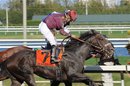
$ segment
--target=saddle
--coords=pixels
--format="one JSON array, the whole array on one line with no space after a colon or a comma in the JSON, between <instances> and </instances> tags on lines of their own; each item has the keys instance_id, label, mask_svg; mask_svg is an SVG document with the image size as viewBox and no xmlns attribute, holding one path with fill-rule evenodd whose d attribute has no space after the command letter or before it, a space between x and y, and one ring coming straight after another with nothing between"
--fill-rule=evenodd
<instances>
[{"instance_id":1,"label":"saddle","mask_svg":"<svg viewBox=\"0 0 130 86\"><path fill-rule=\"evenodd\" d=\"M43 49L44 50L38 49L40 50L36 50L36 65L39 66L56 66L56 64L55 63L51 63L51 50ZM56 58L61 61L62 59L63 51L63 47L59 47L56 49L59 49L55 51L58 51L56 53L57 55L55 56L59 56ZM58 62L58 64L59 64L59 63Z\"/></svg>"}]
</instances>

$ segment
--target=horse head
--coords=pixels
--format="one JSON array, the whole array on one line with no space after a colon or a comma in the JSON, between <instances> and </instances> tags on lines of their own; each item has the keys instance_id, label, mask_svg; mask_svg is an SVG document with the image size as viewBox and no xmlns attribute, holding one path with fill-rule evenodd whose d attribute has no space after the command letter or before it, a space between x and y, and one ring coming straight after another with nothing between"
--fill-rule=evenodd
<instances>
[{"instance_id":1,"label":"horse head","mask_svg":"<svg viewBox=\"0 0 130 86\"><path fill-rule=\"evenodd\" d=\"M111 42L106 39L106 37L95 30L92 30L88 31L80 35L79 39L83 41L78 41L74 39L73 39L66 45L67 47L66 51L67 50L72 52L77 49L78 49L79 52L81 49L82 55L83 53L85 54L86 52L86 58L84 55L84 59L90 58L89 57L90 52L94 52L100 54L100 61L104 61L113 59L114 49L114 48Z\"/></svg>"},{"instance_id":2,"label":"horse head","mask_svg":"<svg viewBox=\"0 0 130 86\"><path fill-rule=\"evenodd\" d=\"M87 44L91 45L93 53L94 52L96 52L100 54L101 56L100 57L100 61L104 61L102 62L107 61L113 61L114 47L112 43L103 35L94 30L92 30L91 29L90 34L93 36L89 38L86 42Z\"/></svg>"}]
</instances>

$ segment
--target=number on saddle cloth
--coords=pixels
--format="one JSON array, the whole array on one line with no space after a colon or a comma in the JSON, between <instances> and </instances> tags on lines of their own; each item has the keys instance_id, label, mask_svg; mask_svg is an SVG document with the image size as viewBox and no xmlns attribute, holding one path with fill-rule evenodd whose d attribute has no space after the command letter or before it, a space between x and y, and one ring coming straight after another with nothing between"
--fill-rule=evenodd
<instances>
[{"instance_id":1,"label":"number on saddle cloth","mask_svg":"<svg viewBox=\"0 0 130 86\"><path fill-rule=\"evenodd\" d=\"M36 50L36 64L39 65L43 65L50 64L50 58L48 58L50 55L50 51L48 50L49 51L45 50L44 50L38 49L40 50Z\"/></svg>"},{"instance_id":2,"label":"number on saddle cloth","mask_svg":"<svg viewBox=\"0 0 130 86\"><path fill-rule=\"evenodd\" d=\"M43 63L46 62L46 59L51 56L48 56L51 54L51 50L45 50L45 48L42 52L42 54L45 54L43 61Z\"/></svg>"},{"instance_id":3,"label":"number on saddle cloth","mask_svg":"<svg viewBox=\"0 0 130 86\"><path fill-rule=\"evenodd\" d=\"M39 49L41 50L36 50L36 64L42 66L46 66L44 65L48 66L46 65L51 66L55 66L55 65L51 63L51 50L45 49ZM56 53L58 58L56 59L61 60L62 59L63 51L63 47L59 47L58 46L57 51Z\"/></svg>"}]
</instances>

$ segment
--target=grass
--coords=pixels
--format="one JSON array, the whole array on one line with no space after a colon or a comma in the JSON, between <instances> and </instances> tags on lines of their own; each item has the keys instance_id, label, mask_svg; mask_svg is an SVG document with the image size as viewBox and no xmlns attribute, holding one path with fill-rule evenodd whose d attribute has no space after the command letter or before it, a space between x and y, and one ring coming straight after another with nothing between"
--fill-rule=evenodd
<instances>
[{"instance_id":1,"label":"grass","mask_svg":"<svg viewBox=\"0 0 130 86\"><path fill-rule=\"evenodd\" d=\"M20 33L12 32L0 32L0 39L22 39L23 37L23 33L18 32ZM121 31L123 32L119 31L113 31L112 33L105 31L104 32L102 31L101 33L106 35L110 38L126 38L130 37L127 32L128 31ZM27 39L42 39L43 37L41 33L39 32L33 32L31 33L27 33ZM82 33L84 32L80 32L80 33L76 31L71 33L74 34L77 36L78 36ZM58 34L55 36L58 38L63 38L65 37Z\"/></svg>"},{"instance_id":2,"label":"grass","mask_svg":"<svg viewBox=\"0 0 130 86\"><path fill-rule=\"evenodd\" d=\"M93 74L90 73L85 75L89 76L91 79L96 80L101 80L101 74L98 73L98 74L93 73ZM122 79L120 79L120 74L118 73L113 73L113 79L114 81L118 81ZM125 82L125 86L129 86L130 84L130 80L129 82L130 76L129 78L127 74L124 74L125 80L124 78ZM10 84L11 84L9 79L4 81L4 86L10 86ZM50 84L48 83L38 83L37 86L50 86ZM73 83L73 86L87 86L85 84L81 83ZM113 85L115 86L121 86L120 83L116 83L116 84ZM64 86L63 82L62 84L61 82L60 86ZM46 80L41 78L40 77L41 82L43 80ZM39 80L38 76L37 78L36 76L36 80ZM26 84L26 86L27 86L27 85Z\"/></svg>"},{"instance_id":3,"label":"grass","mask_svg":"<svg viewBox=\"0 0 130 86\"><path fill-rule=\"evenodd\" d=\"M127 65L128 62L130 62L130 57L128 57L122 56L124 57L120 56L121 57L115 57L119 59L120 64L125 65ZM85 65L97 65L99 61L99 59L97 58L92 58L88 60L85 62Z\"/></svg>"}]
</instances>

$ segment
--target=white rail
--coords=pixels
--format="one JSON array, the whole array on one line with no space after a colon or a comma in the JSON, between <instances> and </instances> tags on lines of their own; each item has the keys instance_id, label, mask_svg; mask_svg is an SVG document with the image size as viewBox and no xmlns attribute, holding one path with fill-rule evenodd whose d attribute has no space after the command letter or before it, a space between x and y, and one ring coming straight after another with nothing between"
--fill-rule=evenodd
<instances>
[{"instance_id":1,"label":"white rail","mask_svg":"<svg viewBox=\"0 0 130 86\"><path fill-rule=\"evenodd\" d=\"M72 31L85 31L91 29L95 29L99 31L112 31L110 32L115 31L125 31L130 30L130 25L86 25L80 26L82 25L78 25L74 26L69 26L68 29L70 29ZM0 32L23 32L23 27L21 26L9 26L8 28L5 26L0 26ZM28 26L27 28L27 32L40 32L38 30L38 26Z\"/></svg>"},{"instance_id":2,"label":"white rail","mask_svg":"<svg viewBox=\"0 0 130 86\"><path fill-rule=\"evenodd\" d=\"M86 66L85 64L84 68L84 72L87 73L119 73L120 75L120 80L118 81L114 81L111 83L120 83L121 85L119 86L125 86L124 75L124 73L126 73L130 72L130 65L122 65L108 66L102 66L104 65L100 66L99 65L95 66ZM36 81L36 83L50 83L50 81ZM24 86L24 85L23 84L23 86Z\"/></svg>"},{"instance_id":3,"label":"white rail","mask_svg":"<svg viewBox=\"0 0 130 86\"><path fill-rule=\"evenodd\" d=\"M46 43L44 39L25 39L27 40L23 39L18 39L20 40L16 39L0 39L0 48L8 48L16 46L25 45L26 45L33 48L40 48L41 46L45 46ZM114 47L125 47L129 42L130 44L130 38L109 38L111 39L107 39L110 40L114 45ZM63 39L58 39L57 42L58 40L58 44L60 44ZM66 42L65 40L64 45Z\"/></svg>"}]
</instances>

